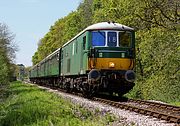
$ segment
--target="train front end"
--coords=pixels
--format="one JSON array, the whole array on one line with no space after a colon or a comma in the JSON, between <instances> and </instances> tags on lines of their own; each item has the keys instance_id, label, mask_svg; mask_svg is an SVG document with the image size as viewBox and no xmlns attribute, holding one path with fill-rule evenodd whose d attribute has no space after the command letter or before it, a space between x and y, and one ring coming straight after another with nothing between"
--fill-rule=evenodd
<instances>
[{"instance_id":1,"label":"train front end","mask_svg":"<svg viewBox=\"0 0 180 126\"><path fill-rule=\"evenodd\" d=\"M134 70L135 64L135 34L134 29L117 23L104 22L102 23L96 24L89 27L89 42L90 40L88 59L88 67L89 71L88 76L88 81L93 85L97 85L99 91L103 91L111 93L117 93L120 95L122 95L128 92L133 88L135 79L135 74Z\"/></svg>"}]
</instances>

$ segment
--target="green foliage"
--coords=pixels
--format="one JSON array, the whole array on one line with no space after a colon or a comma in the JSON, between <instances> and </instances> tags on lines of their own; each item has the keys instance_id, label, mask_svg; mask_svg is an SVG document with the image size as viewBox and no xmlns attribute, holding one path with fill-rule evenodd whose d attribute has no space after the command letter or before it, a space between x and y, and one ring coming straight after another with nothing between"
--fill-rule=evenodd
<instances>
[{"instance_id":1,"label":"green foliage","mask_svg":"<svg viewBox=\"0 0 180 126\"><path fill-rule=\"evenodd\" d=\"M150 28L159 26L164 28L173 30L177 30L177 25L179 25L179 19L180 15L179 6L179 0L175 0L171 1L167 0L149 0L143 1L145 0L140 0L136 3L138 3L138 7L137 8L141 10L138 12L142 12L140 13L136 13L136 16L141 19L145 28Z\"/></svg>"},{"instance_id":2,"label":"green foliage","mask_svg":"<svg viewBox=\"0 0 180 126\"><path fill-rule=\"evenodd\" d=\"M23 84L19 82L15 82L11 84L10 89L6 92L8 96L4 101L3 103L0 103L0 126L14 126L33 125L31 126L40 125L47 126L51 125L66 126L80 126L101 125L105 125L114 120L116 118L112 116L108 114L108 115L103 116L99 113L93 113L77 105L72 104L68 101L52 93L48 93L42 89L32 86Z\"/></svg>"},{"instance_id":3,"label":"green foliage","mask_svg":"<svg viewBox=\"0 0 180 126\"><path fill-rule=\"evenodd\" d=\"M1 24L0 22L0 89L1 87L1 86L7 84L9 81L12 75L13 75L14 67L13 63L12 63L15 57L15 53L17 50L17 48L15 44L14 43L13 38L14 40L14 36L11 32L10 34L8 27L4 24Z\"/></svg>"},{"instance_id":4,"label":"green foliage","mask_svg":"<svg viewBox=\"0 0 180 126\"><path fill-rule=\"evenodd\" d=\"M180 60L180 53L178 49L180 45L180 37L179 37L177 32L171 31L165 29L159 28L152 28L151 30L145 31L138 31L140 32L138 36L141 42L139 45L141 58L142 58L143 70L143 79L140 83L143 96L146 99L157 99L165 101L172 101L170 100L179 101L180 99L180 91L179 93L180 87L179 83L180 77L180 73L179 69L180 65L179 58Z\"/></svg>"},{"instance_id":5,"label":"green foliage","mask_svg":"<svg viewBox=\"0 0 180 126\"><path fill-rule=\"evenodd\" d=\"M9 71L8 66L3 56L1 54L0 56L0 65L1 63L0 68L0 85L6 84L8 81L8 73Z\"/></svg>"}]
</instances>

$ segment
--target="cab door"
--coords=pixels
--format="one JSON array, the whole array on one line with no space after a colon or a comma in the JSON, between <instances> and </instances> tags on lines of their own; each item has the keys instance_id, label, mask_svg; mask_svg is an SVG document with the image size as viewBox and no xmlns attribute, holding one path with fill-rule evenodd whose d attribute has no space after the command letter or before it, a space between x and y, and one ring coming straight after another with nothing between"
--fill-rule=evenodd
<instances>
[{"instance_id":1,"label":"cab door","mask_svg":"<svg viewBox=\"0 0 180 126\"><path fill-rule=\"evenodd\" d=\"M84 74L85 74L87 69L87 59L88 61L87 56L88 55L87 48L87 38L85 34L82 38L81 47L81 58L80 62L81 60L80 64L80 68L81 72L79 73Z\"/></svg>"}]
</instances>

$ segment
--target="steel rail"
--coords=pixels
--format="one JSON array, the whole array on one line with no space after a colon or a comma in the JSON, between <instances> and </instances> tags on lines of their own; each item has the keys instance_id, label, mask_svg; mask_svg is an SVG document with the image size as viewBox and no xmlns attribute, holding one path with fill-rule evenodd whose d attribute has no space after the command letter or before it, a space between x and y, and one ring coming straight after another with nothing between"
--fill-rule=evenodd
<instances>
[{"instance_id":1,"label":"steel rail","mask_svg":"<svg viewBox=\"0 0 180 126\"><path fill-rule=\"evenodd\" d=\"M156 106L153 107L153 108L149 109L151 108L143 108L136 106L132 105L110 100L99 98L94 97L93 100L98 101L102 103L110 105L117 108L128 110L139 113L140 114L146 115L147 116L151 116L162 120L166 120L166 121L171 123L175 123L179 125L180 123L180 111L179 112L180 107L174 106L163 104L159 103L155 103ZM161 106L161 105L167 109L171 111L172 108L172 111L171 113L167 113L166 111L164 112L165 111L160 111L160 112L154 109L152 109L155 107L156 108L160 106ZM146 104L146 101L144 101L138 100L137 103L142 103L147 105L149 104L153 105L154 102L149 102L148 100ZM173 113L174 110L177 112L179 113L178 115L174 114ZM133 100L134 103L137 100ZM129 100L132 101L132 100L133 99ZM173 108L174 107L174 109Z\"/></svg>"}]
</instances>

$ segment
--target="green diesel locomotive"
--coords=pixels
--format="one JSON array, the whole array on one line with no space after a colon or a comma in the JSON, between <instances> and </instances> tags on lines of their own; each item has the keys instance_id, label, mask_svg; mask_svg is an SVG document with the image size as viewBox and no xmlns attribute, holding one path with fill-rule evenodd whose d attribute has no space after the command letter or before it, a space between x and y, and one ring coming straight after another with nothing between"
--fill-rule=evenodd
<instances>
[{"instance_id":1,"label":"green diesel locomotive","mask_svg":"<svg viewBox=\"0 0 180 126\"><path fill-rule=\"evenodd\" d=\"M128 92L133 88L135 79L135 74L133 70L135 66L135 34L134 29L117 23L107 22L101 22L88 27L58 49L41 61L41 62L31 68L29 76L30 81L34 83L43 84L60 87L69 91L77 91L82 92L85 96L90 96L99 92L118 93L120 96Z\"/></svg>"}]
</instances>

